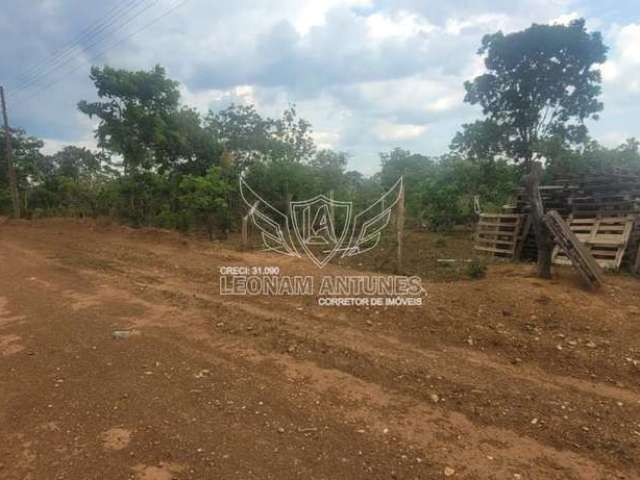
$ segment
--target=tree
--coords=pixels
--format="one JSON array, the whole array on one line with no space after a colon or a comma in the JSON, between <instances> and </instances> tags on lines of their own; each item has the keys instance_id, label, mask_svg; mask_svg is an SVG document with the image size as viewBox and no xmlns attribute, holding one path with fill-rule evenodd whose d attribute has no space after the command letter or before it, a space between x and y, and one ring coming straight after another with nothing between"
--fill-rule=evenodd
<instances>
[{"instance_id":1,"label":"tree","mask_svg":"<svg viewBox=\"0 0 640 480\"><path fill-rule=\"evenodd\" d=\"M270 132L273 127L273 120L263 118L255 109L254 105L239 105L233 104L225 109L216 113L210 111L205 120L206 129L212 137L219 139L225 150L232 155L241 172L254 162L262 159L268 150L268 145L270 141Z\"/></svg>"},{"instance_id":2,"label":"tree","mask_svg":"<svg viewBox=\"0 0 640 480\"><path fill-rule=\"evenodd\" d=\"M478 53L485 56L484 62L488 72L465 84L467 103L480 105L488 123L466 125L461 135L468 138L467 147L473 150L473 144L479 133L487 140L491 140L493 151L500 151L514 160L524 162L527 171L536 155L539 142L552 137L558 137L570 143L581 143L586 139L587 131L584 123L587 118L595 119L604 106L599 100L601 78L600 71L593 66L606 62L606 50L599 32L587 33L584 19L573 20L569 25L533 25L525 30L505 35L501 32L485 36Z\"/></svg>"},{"instance_id":3,"label":"tree","mask_svg":"<svg viewBox=\"0 0 640 480\"><path fill-rule=\"evenodd\" d=\"M424 220L434 229L448 229L457 224L461 224L471 221L474 215L473 202L473 197L477 195L481 196L485 208L489 210L499 209L509 197L516 183L517 175L516 167L503 159L499 159L492 162L479 162L453 154L442 156L435 165L431 174L421 179L420 197L424 210Z\"/></svg>"},{"instance_id":4,"label":"tree","mask_svg":"<svg viewBox=\"0 0 640 480\"><path fill-rule=\"evenodd\" d=\"M533 194L541 173L534 167L542 145L554 138L569 144L583 143L587 137L586 119L597 119L603 105L598 99L601 92L601 74L594 66L605 62L607 49L603 44L600 32L587 33L583 18L566 25L533 25L525 30L505 35L501 32L484 36L478 54L483 55L487 72L466 83L466 102L480 105L488 123L466 125L460 139L476 140L479 133L493 141L492 152L501 152L517 162L522 162L529 177L527 181L530 204L537 205ZM541 211L534 215L534 226L538 248L538 275L550 279L551 272L549 232L541 223ZM473 151L473 142L466 147Z\"/></svg>"},{"instance_id":5,"label":"tree","mask_svg":"<svg viewBox=\"0 0 640 480\"><path fill-rule=\"evenodd\" d=\"M316 183L320 192L325 194L330 191L334 191L334 193L343 193L346 182L345 171L348 160L348 155L343 152L338 152L328 149L324 149L317 152L315 156L309 161L309 165L313 172L315 177Z\"/></svg>"},{"instance_id":6,"label":"tree","mask_svg":"<svg viewBox=\"0 0 640 480\"><path fill-rule=\"evenodd\" d=\"M475 162L492 161L500 157L504 157L507 147L508 139L506 135L506 129L501 126L492 120L478 120L469 124L463 124L462 131L457 133L451 143L450 148L452 152L463 156Z\"/></svg>"},{"instance_id":7,"label":"tree","mask_svg":"<svg viewBox=\"0 0 640 480\"><path fill-rule=\"evenodd\" d=\"M225 236L230 225L229 208L227 201L229 186L220 178L220 169L212 166L205 176L188 175L182 178L180 185L180 201L185 209L199 220L205 224L209 239L213 239L217 227Z\"/></svg>"},{"instance_id":8,"label":"tree","mask_svg":"<svg viewBox=\"0 0 640 480\"><path fill-rule=\"evenodd\" d=\"M283 113L282 117L274 122L274 128L273 136L274 140L270 145L271 149L270 154L271 158L292 162L301 162L308 161L316 151L315 145L311 135L311 124L306 120L298 117L295 105L290 105Z\"/></svg>"},{"instance_id":9,"label":"tree","mask_svg":"<svg viewBox=\"0 0 640 480\"><path fill-rule=\"evenodd\" d=\"M633 137L615 148L608 148L601 145L596 140L589 140L581 149L572 149L559 142L550 142L545 145L544 156L548 159L545 171L546 175L552 178L560 176L571 176L587 174L609 173L616 168L636 174L640 174L640 142Z\"/></svg>"},{"instance_id":10,"label":"tree","mask_svg":"<svg viewBox=\"0 0 640 480\"><path fill-rule=\"evenodd\" d=\"M52 167L44 155L40 151L44 144L42 140L28 135L23 129L11 129L11 139L13 150L14 163L16 172L18 192L22 192L21 197L22 208L26 210L25 206L28 204L29 192L34 182L38 182L46 175L52 171ZM7 200L11 200L8 190L8 183L5 183L7 176L6 170L8 165L5 156L6 152L5 145L5 136L0 136L0 210L7 210Z\"/></svg>"},{"instance_id":11,"label":"tree","mask_svg":"<svg viewBox=\"0 0 640 480\"><path fill-rule=\"evenodd\" d=\"M380 154L381 164L382 167L379 178L382 187L386 190L390 189L401 177L403 178L405 193L405 198L408 214L415 219L421 219L423 212L421 197L422 193L421 188L421 184L423 180L431 175L433 171L434 164L433 160L428 157L418 154L414 154L409 151L400 148L396 148L389 152Z\"/></svg>"},{"instance_id":12,"label":"tree","mask_svg":"<svg viewBox=\"0 0 640 480\"><path fill-rule=\"evenodd\" d=\"M106 67L92 67L90 78L96 85L98 96L102 101L91 103L82 100L78 105L79 110L91 117L97 117L100 121L96 131L98 146L123 157L125 172L156 167L166 167L175 161L176 153L172 142L176 137L174 116L178 113L179 98L178 83L167 78L164 69L158 65L149 72L141 71L133 72Z\"/></svg>"},{"instance_id":13,"label":"tree","mask_svg":"<svg viewBox=\"0 0 640 480\"><path fill-rule=\"evenodd\" d=\"M83 177L92 177L100 173L101 167L101 158L88 149L74 146L66 146L63 149L51 156L51 163L57 174L77 181Z\"/></svg>"},{"instance_id":14,"label":"tree","mask_svg":"<svg viewBox=\"0 0 640 480\"><path fill-rule=\"evenodd\" d=\"M297 116L297 112L294 105L289 106L283 113L281 118L277 119L261 116L255 109L254 105L237 105L233 104L226 109L216 113L210 111L206 119L206 127L211 134L222 142L226 151L232 152L242 172L254 162L267 160L293 162L302 162L310 160L315 152L315 146L311 135L311 126L309 122Z\"/></svg>"}]
</instances>

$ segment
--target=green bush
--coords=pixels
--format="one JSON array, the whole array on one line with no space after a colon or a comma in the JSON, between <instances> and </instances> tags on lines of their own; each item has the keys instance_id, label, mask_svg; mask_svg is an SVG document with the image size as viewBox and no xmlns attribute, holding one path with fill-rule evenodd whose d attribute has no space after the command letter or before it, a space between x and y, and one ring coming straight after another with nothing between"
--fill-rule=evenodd
<instances>
[{"instance_id":1,"label":"green bush","mask_svg":"<svg viewBox=\"0 0 640 480\"><path fill-rule=\"evenodd\" d=\"M467 266L467 275L472 279L480 279L486 277L487 267L486 263L482 260L478 258L474 258Z\"/></svg>"}]
</instances>

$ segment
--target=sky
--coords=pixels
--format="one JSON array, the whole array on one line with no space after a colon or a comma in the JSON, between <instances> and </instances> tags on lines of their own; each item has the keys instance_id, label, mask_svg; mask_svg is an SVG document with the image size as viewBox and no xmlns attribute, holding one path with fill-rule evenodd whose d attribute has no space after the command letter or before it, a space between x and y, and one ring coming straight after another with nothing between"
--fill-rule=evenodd
<instances>
[{"instance_id":1,"label":"sky","mask_svg":"<svg viewBox=\"0 0 640 480\"><path fill-rule=\"evenodd\" d=\"M261 114L277 117L291 103L296 104L299 115L312 123L316 145L346 152L350 157L349 167L370 175L379 169L379 153L399 147L427 155L443 155L460 125L482 117L479 108L464 103L464 82L483 72L483 62L476 52L485 33L518 31L536 23L566 23L577 17L586 18L588 29L600 31L609 50L607 62L602 66L604 110L598 121L588 123L592 136L607 146L616 146L631 136L640 137L640 1L630 0L232 0L7 0L0 12L0 81L7 89L10 123L44 139L46 154L68 145L95 147L93 132L96 123L76 110L77 101L97 98L88 73L93 63L138 70L162 64L170 77L180 82L183 102L205 113L210 109L216 111L234 103L254 104Z\"/></svg>"}]
</instances>

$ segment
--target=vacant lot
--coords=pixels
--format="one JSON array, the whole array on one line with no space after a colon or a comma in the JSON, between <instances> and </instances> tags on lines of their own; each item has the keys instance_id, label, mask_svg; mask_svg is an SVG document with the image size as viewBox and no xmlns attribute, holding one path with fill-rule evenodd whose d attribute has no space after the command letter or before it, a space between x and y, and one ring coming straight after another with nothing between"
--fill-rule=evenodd
<instances>
[{"instance_id":1,"label":"vacant lot","mask_svg":"<svg viewBox=\"0 0 640 480\"><path fill-rule=\"evenodd\" d=\"M0 224L0 478L5 479L336 479L459 479L640 479L640 281L622 275L608 276L608 287L596 294L583 291L578 278L568 269L550 283L535 279L528 265L495 265L485 280L425 283L427 297L424 307L378 309L318 307L311 298L235 298L218 296L218 267L226 265L279 265L284 273L319 273L309 262L256 253L242 254L212 244L157 231L138 231L62 221ZM331 266L322 273L341 271Z\"/></svg>"}]
</instances>

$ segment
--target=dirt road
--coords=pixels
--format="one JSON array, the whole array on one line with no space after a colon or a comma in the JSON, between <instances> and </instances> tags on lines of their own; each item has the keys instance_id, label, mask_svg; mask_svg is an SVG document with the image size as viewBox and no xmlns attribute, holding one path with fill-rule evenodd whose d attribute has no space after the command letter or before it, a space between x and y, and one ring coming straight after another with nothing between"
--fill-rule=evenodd
<instances>
[{"instance_id":1,"label":"dirt road","mask_svg":"<svg viewBox=\"0 0 640 480\"><path fill-rule=\"evenodd\" d=\"M0 479L7 479L316 479L640 479L640 281L622 275L610 276L607 288L596 294L585 292L570 270L548 283L533 278L527 265L494 266L486 279L477 282L425 283L427 298L423 307L377 308L332 308L316 306L313 298L220 297L218 293L218 267L225 265L276 265L289 274L318 270L307 262L256 253L244 254L170 233L137 231L61 221L0 224Z\"/></svg>"}]
</instances>

